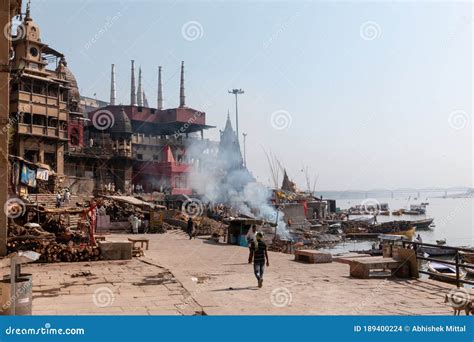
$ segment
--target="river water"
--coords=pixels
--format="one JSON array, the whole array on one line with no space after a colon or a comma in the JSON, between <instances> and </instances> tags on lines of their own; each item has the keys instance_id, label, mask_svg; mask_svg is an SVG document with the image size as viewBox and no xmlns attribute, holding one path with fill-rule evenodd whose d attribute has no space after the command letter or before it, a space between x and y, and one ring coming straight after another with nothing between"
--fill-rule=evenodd
<instances>
[{"instance_id":1,"label":"river water","mask_svg":"<svg viewBox=\"0 0 474 342\"><path fill-rule=\"evenodd\" d=\"M417 220L427 218L434 218L434 222L435 226L429 230L421 230L416 233L421 235L423 242L430 243L436 243L436 240L446 239L447 245L456 246L467 246L474 247L474 224L473 220L474 204L474 198L435 198L421 199L417 201L407 198L400 198L352 199L341 199L337 201L337 206L343 210L358 204L371 204L375 202L382 203L388 203L390 207L390 211L401 209L408 209L410 204L419 204L422 202L429 202L427 208L426 215L378 216L377 218L378 222L382 222L396 220ZM369 249L374 241L349 240L329 249L333 254L353 250L358 250Z\"/></svg>"}]
</instances>

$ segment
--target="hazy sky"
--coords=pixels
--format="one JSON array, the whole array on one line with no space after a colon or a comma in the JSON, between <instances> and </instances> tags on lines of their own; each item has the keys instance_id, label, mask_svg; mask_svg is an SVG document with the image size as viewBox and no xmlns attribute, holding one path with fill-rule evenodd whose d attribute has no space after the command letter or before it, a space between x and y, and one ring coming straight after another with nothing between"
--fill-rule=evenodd
<instances>
[{"instance_id":1,"label":"hazy sky","mask_svg":"<svg viewBox=\"0 0 474 342\"><path fill-rule=\"evenodd\" d=\"M226 90L241 87L246 93L240 97L240 131L247 133L247 164L259 181L270 184L269 169L264 150L274 153L301 187L305 187L303 164L319 178L317 189L329 190L472 185L473 152L472 147L472 76L473 13L471 2L359 2L233 1L81 1L32 0L32 15L41 27L43 41L66 54L69 66L76 75L82 95L109 100L110 64L116 63L118 101L128 104L130 88L130 59L142 66L146 94L151 105L156 106L157 65L163 65L165 106L174 107L179 104L179 69L181 59L186 63L186 102L188 106L206 111L207 123L219 127L205 133L208 138L217 139L230 108L234 124L234 99Z\"/></svg>"}]
</instances>

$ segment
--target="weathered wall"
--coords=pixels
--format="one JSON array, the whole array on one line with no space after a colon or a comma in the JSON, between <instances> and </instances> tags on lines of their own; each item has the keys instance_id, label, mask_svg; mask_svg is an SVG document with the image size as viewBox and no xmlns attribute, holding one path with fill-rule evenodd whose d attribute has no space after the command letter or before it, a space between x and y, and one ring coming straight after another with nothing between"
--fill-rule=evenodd
<instances>
[{"instance_id":1,"label":"weathered wall","mask_svg":"<svg viewBox=\"0 0 474 342\"><path fill-rule=\"evenodd\" d=\"M306 218L304 211L304 208L302 204L288 204L281 210L285 213L284 217L286 222L290 217L292 219L293 223L298 224L298 223L302 223Z\"/></svg>"},{"instance_id":2,"label":"weathered wall","mask_svg":"<svg viewBox=\"0 0 474 342\"><path fill-rule=\"evenodd\" d=\"M68 187L71 191L71 193L75 195L78 194L88 194L88 195L92 194L92 193L94 189L94 180L91 178L83 178L79 177L65 176L63 179L62 186L64 187Z\"/></svg>"}]
</instances>

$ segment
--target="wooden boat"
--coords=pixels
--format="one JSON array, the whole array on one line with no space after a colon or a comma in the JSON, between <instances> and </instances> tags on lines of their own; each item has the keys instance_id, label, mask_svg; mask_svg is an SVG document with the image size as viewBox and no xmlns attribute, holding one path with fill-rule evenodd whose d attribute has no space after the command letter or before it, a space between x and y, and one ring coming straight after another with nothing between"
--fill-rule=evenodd
<instances>
[{"instance_id":1,"label":"wooden boat","mask_svg":"<svg viewBox=\"0 0 474 342\"><path fill-rule=\"evenodd\" d=\"M425 219L410 221L410 224L417 228L419 230L424 229L428 229L434 220L433 218L427 218L429 219Z\"/></svg>"},{"instance_id":2,"label":"wooden boat","mask_svg":"<svg viewBox=\"0 0 474 342\"><path fill-rule=\"evenodd\" d=\"M449 265L441 263L429 261L427 265L428 271L432 273L430 277L441 281L448 282L456 282L456 270L454 266ZM459 272L459 279L464 279L467 273L460 269Z\"/></svg>"},{"instance_id":3,"label":"wooden boat","mask_svg":"<svg viewBox=\"0 0 474 342\"><path fill-rule=\"evenodd\" d=\"M380 211L379 214L382 215L386 216L390 216L390 211L386 210L388 211Z\"/></svg>"},{"instance_id":4,"label":"wooden boat","mask_svg":"<svg viewBox=\"0 0 474 342\"><path fill-rule=\"evenodd\" d=\"M374 224L375 222L375 216L360 216L362 217L352 218L347 221L360 222L358 223Z\"/></svg>"},{"instance_id":5,"label":"wooden boat","mask_svg":"<svg viewBox=\"0 0 474 342\"><path fill-rule=\"evenodd\" d=\"M388 232L384 233L378 232L372 232L368 231L365 229L358 232L349 232L345 233L346 238L359 239L373 239L377 238L382 234L391 235L402 236L410 240L414 237L416 230L417 229L413 227L409 229L402 231Z\"/></svg>"},{"instance_id":6,"label":"wooden boat","mask_svg":"<svg viewBox=\"0 0 474 342\"><path fill-rule=\"evenodd\" d=\"M426 205L421 204L421 205L412 204L411 206L410 204L410 212L418 212L418 214L426 214Z\"/></svg>"},{"instance_id":7,"label":"wooden boat","mask_svg":"<svg viewBox=\"0 0 474 342\"><path fill-rule=\"evenodd\" d=\"M403 210L401 208L400 210L394 211L393 210L392 215L399 216L401 216L403 214Z\"/></svg>"},{"instance_id":8,"label":"wooden boat","mask_svg":"<svg viewBox=\"0 0 474 342\"><path fill-rule=\"evenodd\" d=\"M470 252L460 251L459 253L464 262L471 264L474 264L474 252Z\"/></svg>"},{"instance_id":9,"label":"wooden boat","mask_svg":"<svg viewBox=\"0 0 474 342\"><path fill-rule=\"evenodd\" d=\"M403 214L408 215L421 215L421 213L419 211L415 210L405 210L403 213Z\"/></svg>"},{"instance_id":10,"label":"wooden boat","mask_svg":"<svg viewBox=\"0 0 474 342\"><path fill-rule=\"evenodd\" d=\"M463 268L467 275L472 276L470 277L474 277L474 268L469 268L463 267ZM473 267L474 267L474 264L466 264Z\"/></svg>"},{"instance_id":11,"label":"wooden boat","mask_svg":"<svg viewBox=\"0 0 474 342\"><path fill-rule=\"evenodd\" d=\"M456 254L457 252L455 249L443 248L431 246L423 246L418 248L418 251L424 253L428 254L430 256L452 256Z\"/></svg>"}]
</instances>

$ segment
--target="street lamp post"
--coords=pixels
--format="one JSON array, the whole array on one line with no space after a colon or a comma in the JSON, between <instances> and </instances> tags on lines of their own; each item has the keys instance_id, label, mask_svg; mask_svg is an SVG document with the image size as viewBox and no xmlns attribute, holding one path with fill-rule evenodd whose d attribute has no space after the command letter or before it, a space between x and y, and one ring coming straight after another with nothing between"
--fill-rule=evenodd
<instances>
[{"instance_id":1,"label":"street lamp post","mask_svg":"<svg viewBox=\"0 0 474 342\"><path fill-rule=\"evenodd\" d=\"M243 150L244 167L246 167L246 139L247 133L242 133L243 137L243 144L244 152Z\"/></svg>"},{"instance_id":2,"label":"street lamp post","mask_svg":"<svg viewBox=\"0 0 474 342\"><path fill-rule=\"evenodd\" d=\"M235 95L236 119L236 131L237 143L239 140L239 134L238 115L238 95L243 94L244 94L244 91L241 89L233 89L228 91L230 94L234 94Z\"/></svg>"}]
</instances>

